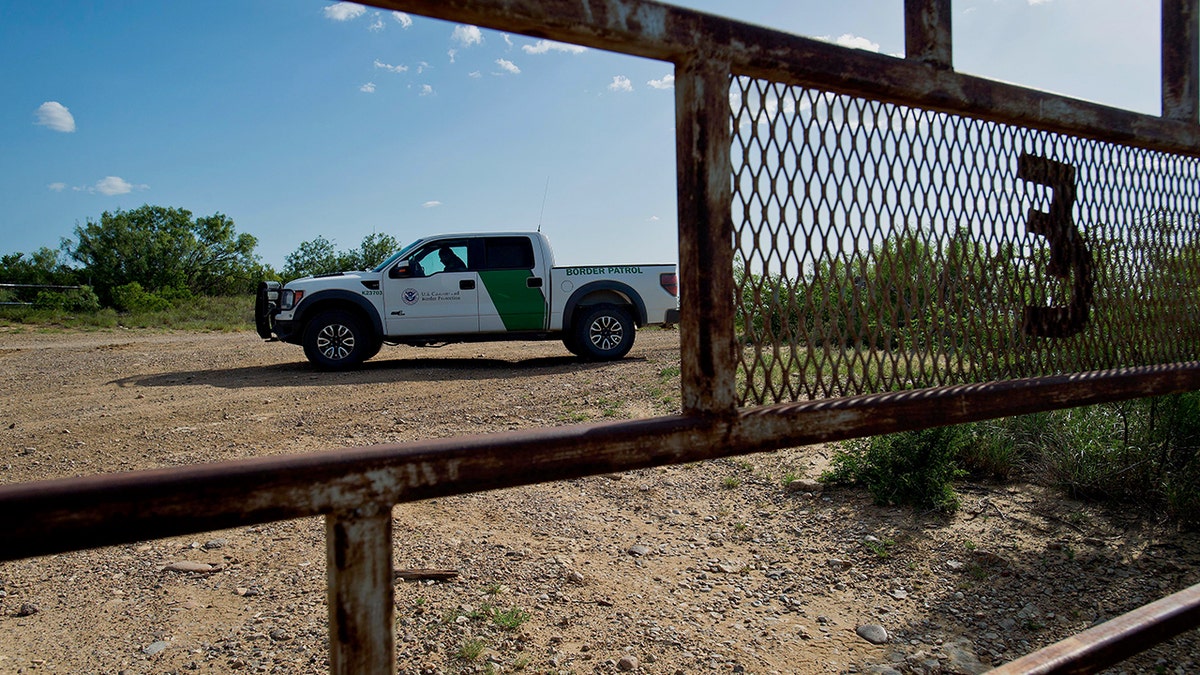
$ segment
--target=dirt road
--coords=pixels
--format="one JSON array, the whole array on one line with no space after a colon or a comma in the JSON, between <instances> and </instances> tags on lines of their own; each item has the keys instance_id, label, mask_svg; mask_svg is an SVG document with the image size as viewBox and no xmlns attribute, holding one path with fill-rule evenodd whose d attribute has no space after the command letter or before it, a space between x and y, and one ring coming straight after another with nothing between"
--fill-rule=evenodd
<instances>
[{"instance_id":1,"label":"dirt road","mask_svg":"<svg viewBox=\"0 0 1200 675\"><path fill-rule=\"evenodd\" d=\"M1154 528L1132 517L1109 514L1029 485L962 485L964 509L951 518L873 506L864 495L848 491L806 492L784 485L793 477L813 478L828 459L828 448L802 449L400 505L394 509L396 567L454 569L454 581L399 581L396 594L398 658L401 673L515 672L782 673L866 672L975 673L1199 581L1200 537ZM436 350L388 348L357 373L321 373L304 364L298 347L260 342L253 334L53 333L0 329L0 484L601 420L647 417L678 412L678 333L643 331L629 358L612 364L580 364L556 342L454 345ZM0 564L0 673L327 673L324 526L316 518ZM1200 641L1191 633L1124 666L1127 672L1200 672ZM200 571L176 570L184 560L210 566Z\"/></svg>"}]
</instances>

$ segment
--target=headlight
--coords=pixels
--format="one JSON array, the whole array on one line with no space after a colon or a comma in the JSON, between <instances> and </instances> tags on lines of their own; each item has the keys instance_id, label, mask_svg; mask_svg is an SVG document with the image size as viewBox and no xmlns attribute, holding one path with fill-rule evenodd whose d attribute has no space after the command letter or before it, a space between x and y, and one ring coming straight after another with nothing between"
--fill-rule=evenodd
<instances>
[{"instance_id":1,"label":"headlight","mask_svg":"<svg viewBox=\"0 0 1200 675\"><path fill-rule=\"evenodd\" d=\"M304 295L304 291L298 290L285 289L280 292L280 309L284 311L290 311L297 305Z\"/></svg>"}]
</instances>

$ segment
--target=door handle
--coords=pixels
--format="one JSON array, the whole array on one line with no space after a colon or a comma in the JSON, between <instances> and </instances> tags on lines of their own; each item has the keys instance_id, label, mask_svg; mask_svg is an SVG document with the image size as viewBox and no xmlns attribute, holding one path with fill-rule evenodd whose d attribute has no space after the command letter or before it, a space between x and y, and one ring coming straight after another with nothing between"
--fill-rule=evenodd
<instances>
[{"instance_id":1,"label":"door handle","mask_svg":"<svg viewBox=\"0 0 1200 675\"><path fill-rule=\"evenodd\" d=\"M465 279L459 281L459 288L462 290L471 290L475 289L476 285L475 280L471 279Z\"/></svg>"},{"instance_id":2,"label":"door handle","mask_svg":"<svg viewBox=\"0 0 1200 675\"><path fill-rule=\"evenodd\" d=\"M527 287L532 288L541 288L543 284L543 281L541 277L531 277L527 279Z\"/></svg>"}]
</instances>

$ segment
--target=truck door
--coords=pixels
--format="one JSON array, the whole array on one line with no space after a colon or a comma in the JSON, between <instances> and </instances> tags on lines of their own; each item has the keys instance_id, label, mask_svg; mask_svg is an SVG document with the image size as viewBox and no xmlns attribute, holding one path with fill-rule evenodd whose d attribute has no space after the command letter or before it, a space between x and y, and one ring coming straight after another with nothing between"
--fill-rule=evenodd
<instances>
[{"instance_id":1,"label":"truck door","mask_svg":"<svg viewBox=\"0 0 1200 675\"><path fill-rule=\"evenodd\" d=\"M485 332L539 331L547 328L547 309L546 280L538 268L531 240L526 236L495 236L485 237L479 274L483 289L479 298L480 331Z\"/></svg>"},{"instance_id":2,"label":"truck door","mask_svg":"<svg viewBox=\"0 0 1200 675\"><path fill-rule=\"evenodd\" d=\"M415 251L407 260L407 269L402 271L398 279L392 272L384 278L385 330L390 336L417 335L448 335L479 332L479 275L469 264L468 240L439 240L425 245Z\"/></svg>"}]
</instances>

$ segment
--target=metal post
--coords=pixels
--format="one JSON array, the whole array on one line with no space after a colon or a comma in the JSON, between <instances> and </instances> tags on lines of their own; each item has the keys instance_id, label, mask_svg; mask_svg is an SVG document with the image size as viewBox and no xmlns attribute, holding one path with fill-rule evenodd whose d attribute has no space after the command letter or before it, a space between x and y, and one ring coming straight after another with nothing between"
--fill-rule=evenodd
<instances>
[{"instance_id":1,"label":"metal post","mask_svg":"<svg viewBox=\"0 0 1200 675\"><path fill-rule=\"evenodd\" d=\"M1196 124L1200 119L1200 43L1197 20L1200 15L1200 0L1162 0L1162 117Z\"/></svg>"},{"instance_id":2,"label":"metal post","mask_svg":"<svg viewBox=\"0 0 1200 675\"><path fill-rule=\"evenodd\" d=\"M326 516L328 601L330 626L330 672L334 675L394 675L396 671L393 588L391 507L382 505L367 505L347 513L332 513Z\"/></svg>"},{"instance_id":3,"label":"metal post","mask_svg":"<svg viewBox=\"0 0 1200 675\"><path fill-rule=\"evenodd\" d=\"M682 406L685 414L727 414L736 410L735 386L733 244L731 171L730 87L729 64L700 58L676 67L676 116L681 316L681 370Z\"/></svg>"},{"instance_id":4,"label":"metal post","mask_svg":"<svg viewBox=\"0 0 1200 675\"><path fill-rule=\"evenodd\" d=\"M905 0L905 34L906 58L926 63L941 69L949 70L953 68L951 0Z\"/></svg>"}]
</instances>

